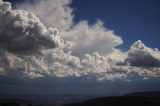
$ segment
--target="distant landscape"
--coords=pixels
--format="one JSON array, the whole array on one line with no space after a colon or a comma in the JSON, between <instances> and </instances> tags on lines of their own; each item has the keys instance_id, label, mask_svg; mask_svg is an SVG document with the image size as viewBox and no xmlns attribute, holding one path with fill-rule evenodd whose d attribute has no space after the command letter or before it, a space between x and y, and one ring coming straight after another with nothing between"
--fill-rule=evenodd
<instances>
[{"instance_id":1,"label":"distant landscape","mask_svg":"<svg viewBox=\"0 0 160 106\"><path fill-rule=\"evenodd\" d=\"M68 95L70 94L64 95L37 95L19 96L9 96L11 97L4 96L0 96L0 106L160 106L160 91L155 91L153 92L137 92L128 94L121 96L103 97L90 96L74 95Z\"/></svg>"}]
</instances>

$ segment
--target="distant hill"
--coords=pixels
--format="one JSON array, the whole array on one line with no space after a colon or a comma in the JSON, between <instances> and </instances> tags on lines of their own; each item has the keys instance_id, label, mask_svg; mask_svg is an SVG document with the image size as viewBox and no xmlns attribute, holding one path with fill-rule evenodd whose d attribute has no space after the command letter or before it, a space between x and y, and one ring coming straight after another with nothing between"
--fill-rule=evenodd
<instances>
[{"instance_id":1,"label":"distant hill","mask_svg":"<svg viewBox=\"0 0 160 106\"><path fill-rule=\"evenodd\" d=\"M135 96L148 97L160 97L160 91L153 91L149 92L137 92L124 95L125 96Z\"/></svg>"},{"instance_id":2,"label":"distant hill","mask_svg":"<svg viewBox=\"0 0 160 106\"><path fill-rule=\"evenodd\" d=\"M106 97L94 99L83 102L68 104L62 106L160 106L160 94L159 96L160 92L158 91L155 92L139 92L135 93L127 94L123 96L113 97Z\"/></svg>"}]
</instances>

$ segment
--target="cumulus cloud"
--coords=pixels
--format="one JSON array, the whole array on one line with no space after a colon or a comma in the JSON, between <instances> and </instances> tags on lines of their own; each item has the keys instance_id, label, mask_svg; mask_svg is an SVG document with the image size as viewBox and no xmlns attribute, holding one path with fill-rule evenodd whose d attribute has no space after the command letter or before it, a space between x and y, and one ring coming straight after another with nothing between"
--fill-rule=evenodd
<instances>
[{"instance_id":1,"label":"cumulus cloud","mask_svg":"<svg viewBox=\"0 0 160 106\"><path fill-rule=\"evenodd\" d=\"M34 0L35 3L30 3L30 1L33 2L32 0L25 0L25 2L20 4L16 4L18 5L15 7L20 8L26 10L30 12L32 12L37 15L44 24L49 27L55 27L59 29L60 31L61 32L68 29L73 25L73 21L74 15L72 15L73 8L72 10L69 6L71 4L71 0Z\"/></svg>"},{"instance_id":2,"label":"cumulus cloud","mask_svg":"<svg viewBox=\"0 0 160 106\"><path fill-rule=\"evenodd\" d=\"M12 4L8 2L4 2L1 0L0 3L0 20L1 18L0 25L0 47L1 49L5 49L11 52L16 53L25 53L36 52L44 48L55 48L55 47L63 44L62 40L61 39L55 32L56 30L53 28L46 28L40 21L38 17L37 17L33 14L26 11L20 10L16 10L12 9L11 5Z\"/></svg>"},{"instance_id":3,"label":"cumulus cloud","mask_svg":"<svg viewBox=\"0 0 160 106\"><path fill-rule=\"evenodd\" d=\"M80 55L78 56L82 56L84 54L90 53L90 54L97 51L101 54L105 55L110 53L114 51L116 46L121 45L123 41L122 40L119 36L115 35L114 32L105 28L102 21L98 20L96 24L92 25L90 25L86 22L88 21L82 21L80 22L76 25L69 31L65 32L63 38L67 40L72 42L71 49L73 52L74 53Z\"/></svg>"},{"instance_id":4,"label":"cumulus cloud","mask_svg":"<svg viewBox=\"0 0 160 106\"><path fill-rule=\"evenodd\" d=\"M153 49L145 46L145 44L143 44L140 40L136 42L131 46L131 48L128 52L128 59L127 57L126 62L132 66L143 67L160 67L160 51L157 49Z\"/></svg>"},{"instance_id":5,"label":"cumulus cloud","mask_svg":"<svg viewBox=\"0 0 160 106\"><path fill-rule=\"evenodd\" d=\"M3 57L1 60L1 75L6 76L16 76L17 71L22 76L26 78L53 77L68 78L72 77L82 79L93 79L98 81L109 80L123 79L124 80L132 79L133 76L140 78L156 77L159 76L159 51L147 47L140 41L135 42L127 53L121 51L115 48L123 42L121 38L115 35L112 30L107 30L103 25L103 21L99 21L94 25L89 25L86 21L82 21L75 25L70 28L71 24L66 24L69 29L64 30L60 33L65 40L64 42L58 35L59 34L57 30L53 28L48 28L32 13L26 11L20 10L13 10L10 3L1 1L1 13L0 18L5 21L1 21L1 35L3 42L1 42L1 48L6 50L1 50L1 57ZM41 12L46 14L49 15L48 11L44 12L43 9L48 7L49 11L54 9L50 5L53 1L49 0L45 2L43 0L37 3L39 4L21 4L26 10L31 11L37 14L37 13ZM69 8L68 5L70 1L55 1L58 5L53 6L55 9L52 15L56 17L63 17L63 19L67 19L62 15L57 15L57 11L59 12L61 11L67 14L72 20L71 9L69 13L65 8ZM12 53L26 53L36 51L44 47L47 48L54 48L53 49L44 51L40 56L33 55L27 56L21 56ZM56 25L57 20L52 19L53 22L51 26ZM76 54L77 53L80 58L72 55L72 52ZM44 21L45 17L39 16ZM49 21L48 21L44 22L47 26ZM60 47L56 48L53 47L59 45ZM147 62L148 59L152 62ZM106 54L104 56L99 54ZM33 5L36 7L33 9ZM81 55L84 55L83 59ZM59 24L61 25L61 21ZM70 44L67 43L70 42Z\"/></svg>"},{"instance_id":6,"label":"cumulus cloud","mask_svg":"<svg viewBox=\"0 0 160 106\"><path fill-rule=\"evenodd\" d=\"M113 31L106 28L105 28L103 24L105 24L100 20L98 20L95 24L91 25L90 26L86 20L79 21L81 22L75 23L73 20L74 16L72 11L74 10L68 6L71 4L71 0L41 0L37 3L33 4L26 3L18 5L16 6L19 8L21 8L32 12L36 14L45 24L50 26L59 28L62 38L65 39L69 47L66 49L70 49L73 53L74 55L78 56L83 57L83 55L88 53L92 54L93 52L97 52L97 51L101 54L107 55L108 54L114 51L116 46L118 46L123 43L122 38L121 38L115 34L114 33Z\"/></svg>"},{"instance_id":7,"label":"cumulus cloud","mask_svg":"<svg viewBox=\"0 0 160 106\"><path fill-rule=\"evenodd\" d=\"M77 24L73 22L73 18L72 9L68 6L71 2L68 0L42 0L38 1L34 4L26 3L20 4L17 6L24 9L28 11L16 9L12 9L11 4L7 2L0 1L0 23L0 83L10 81L24 81L32 79L29 83L34 83L31 81L43 82L40 84L52 84L51 82L54 82L54 84L62 83L61 87L63 88L68 83L72 84L71 89L74 83L81 88L81 83L84 87L91 84L92 87L97 90L96 84L100 84L104 85L113 81L119 81L125 83L137 81L147 81L153 78L160 78L160 51L157 49L153 49L146 46L140 41L135 42L131 47L131 49L127 52L123 52L122 50L116 49L116 45L117 46L123 43L122 38L114 34L114 32L105 28L102 21L97 21L94 25L89 25L86 20L81 21L77 23ZM36 55L33 53L41 51L42 49L41 55ZM59 28L60 34L55 27ZM27 55L18 55L20 54L29 54ZM106 85L101 87L107 87ZM85 86L82 84L86 84Z\"/></svg>"}]
</instances>

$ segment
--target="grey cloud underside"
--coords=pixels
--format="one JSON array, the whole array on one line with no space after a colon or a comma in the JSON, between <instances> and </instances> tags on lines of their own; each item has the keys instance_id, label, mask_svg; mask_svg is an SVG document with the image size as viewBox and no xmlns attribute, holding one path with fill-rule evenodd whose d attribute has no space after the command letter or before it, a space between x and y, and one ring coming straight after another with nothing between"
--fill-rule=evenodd
<instances>
[{"instance_id":1,"label":"grey cloud underside","mask_svg":"<svg viewBox=\"0 0 160 106\"><path fill-rule=\"evenodd\" d=\"M152 49L144 45L141 41L135 42L131 47L129 51L125 53L115 48L123 42L121 38L114 34L114 32L105 28L102 21L97 21L97 23L93 25L88 25L87 21L82 21L77 24L72 25L73 21L72 9L67 5L71 2L67 0L49 0L46 2L43 0L37 4L22 4L20 7L31 12L20 10L13 10L10 4L0 1L0 19L4 21L0 21L0 65L0 76L9 79L19 79L23 80L34 79L44 79L44 80L49 78L54 79L61 81L62 80L68 82L72 81L79 82L96 82L115 81L119 80L129 82L127 81L147 80L160 77L160 51L157 49ZM56 27L60 28L60 36L57 35L54 28L46 28L49 26ZM42 51L41 55L35 55L34 52ZM55 1L57 5L53 4ZM44 21L45 25L41 23ZM40 20L36 17L39 16ZM52 10L54 10L52 14L51 13ZM47 48L53 48L48 50ZM75 56L71 54L77 54ZM33 15L36 14L37 16Z\"/></svg>"},{"instance_id":2,"label":"grey cloud underside","mask_svg":"<svg viewBox=\"0 0 160 106\"><path fill-rule=\"evenodd\" d=\"M5 36L7 35L4 35L5 37L0 37L0 43L1 41L0 46L1 44L0 48L5 49L6 49L10 52L22 54L26 54L39 52L39 49L46 48L46 47L49 48L55 48L56 46L57 45L53 42L45 38L38 38L38 41L35 41L37 40L31 37L27 37L23 38L22 37L20 41L16 40L11 39L13 40L11 41L10 39L12 38ZM2 34L0 34L1 36L2 36Z\"/></svg>"}]
</instances>

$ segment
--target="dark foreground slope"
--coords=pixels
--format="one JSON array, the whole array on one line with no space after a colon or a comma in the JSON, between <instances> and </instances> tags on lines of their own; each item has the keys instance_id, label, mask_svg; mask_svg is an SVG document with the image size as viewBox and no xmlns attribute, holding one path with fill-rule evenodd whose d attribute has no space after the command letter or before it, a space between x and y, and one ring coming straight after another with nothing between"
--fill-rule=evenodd
<instances>
[{"instance_id":1,"label":"dark foreground slope","mask_svg":"<svg viewBox=\"0 0 160 106\"><path fill-rule=\"evenodd\" d=\"M59 106L70 103L77 102L85 101L90 99L93 98L92 96L88 95L85 96L81 95L65 94L58 94L54 95L0 95L0 106Z\"/></svg>"},{"instance_id":2,"label":"dark foreground slope","mask_svg":"<svg viewBox=\"0 0 160 106\"><path fill-rule=\"evenodd\" d=\"M158 97L104 97L106 98L102 98L90 100L85 102L77 103L76 103L65 105L62 106L160 106L160 98Z\"/></svg>"},{"instance_id":3,"label":"dark foreground slope","mask_svg":"<svg viewBox=\"0 0 160 106\"><path fill-rule=\"evenodd\" d=\"M94 99L79 103L75 103L64 105L62 106L160 106L160 92L137 92L139 93L128 94L123 96L113 97L106 97Z\"/></svg>"},{"instance_id":4,"label":"dark foreground slope","mask_svg":"<svg viewBox=\"0 0 160 106\"><path fill-rule=\"evenodd\" d=\"M2 101L0 101L0 106L160 106L160 92L140 92L136 93L133 93L122 96L107 97L103 97L89 100L89 98L94 98L92 97L88 97L82 96L84 97L72 95L63 95L45 96L35 96L31 95L26 97L20 96L19 99L4 99L4 97Z\"/></svg>"}]
</instances>

